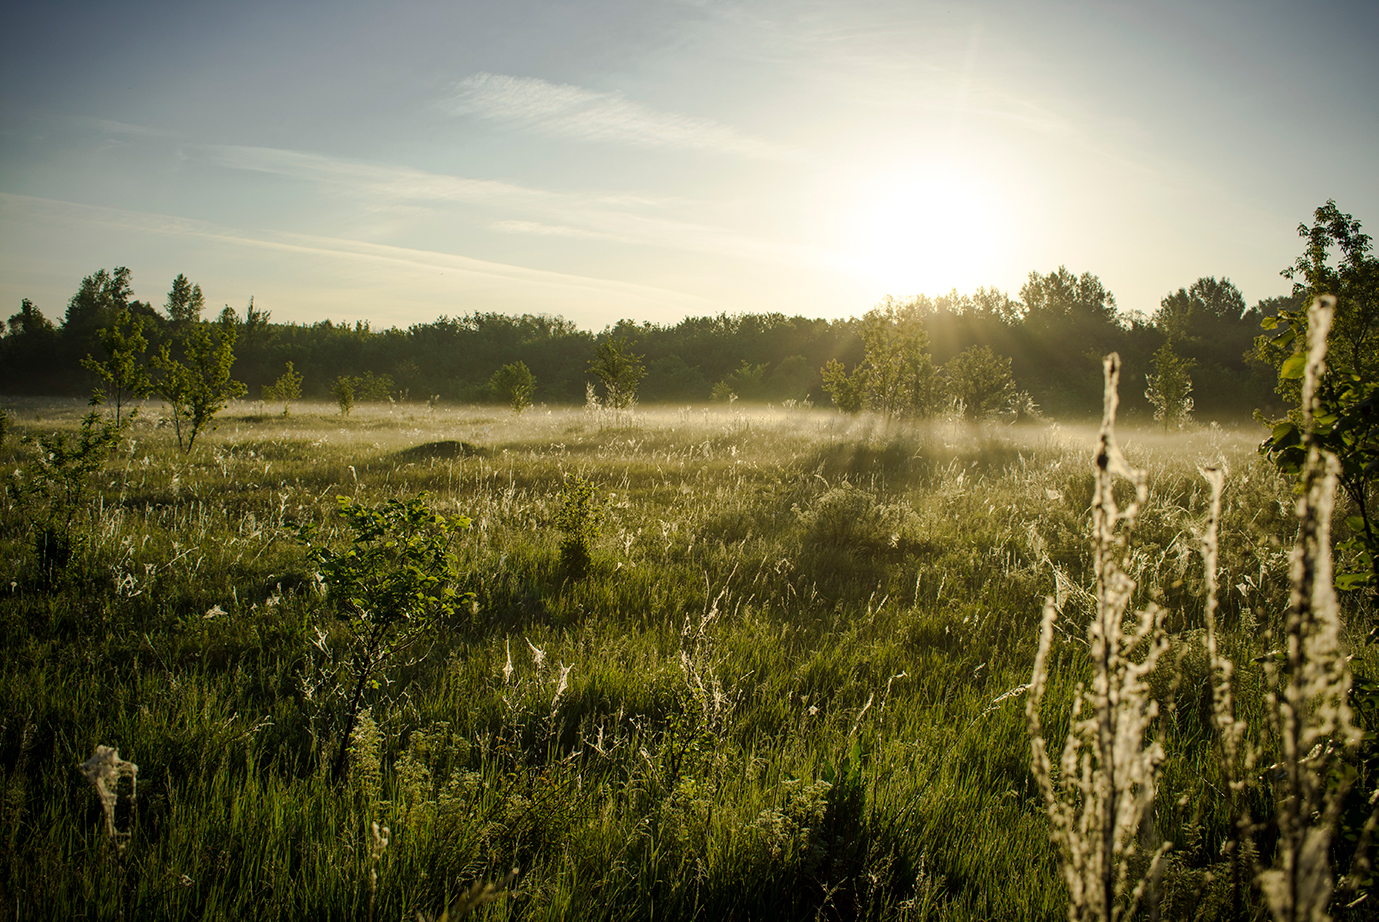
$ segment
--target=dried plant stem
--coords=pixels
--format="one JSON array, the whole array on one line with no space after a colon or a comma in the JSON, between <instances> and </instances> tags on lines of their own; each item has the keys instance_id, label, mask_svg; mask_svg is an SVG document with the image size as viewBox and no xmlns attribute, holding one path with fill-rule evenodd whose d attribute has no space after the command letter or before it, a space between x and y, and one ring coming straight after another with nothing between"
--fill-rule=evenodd
<instances>
[{"instance_id":1,"label":"dried plant stem","mask_svg":"<svg viewBox=\"0 0 1379 922\"><path fill-rule=\"evenodd\" d=\"M1139 851L1136 834L1151 812L1162 748L1149 732L1158 712L1145 680L1167 647L1161 612L1155 604L1128 616L1135 583L1126 570L1135 518L1148 493L1143 471L1130 468L1114 439L1120 359L1114 354L1104 360L1106 386L1103 423L1097 448L1093 530L1096 601L1086 635L1093 669L1090 686L1079 685L1073 703L1071 727L1064 744L1056 781L1038 712L1048 678L1048 662L1058 610L1051 599L1046 604L1027 706L1033 771L1040 785L1069 895L1070 920L1114 920L1132 916L1169 843L1162 844L1150 857L1142 875L1131 885L1129 864ZM1133 500L1121 511L1113 493L1117 477L1130 481L1134 489Z\"/></svg>"},{"instance_id":2,"label":"dried plant stem","mask_svg":"<svg viewBox=\"0 0 1379 922\"><path fill-rule=\"evenodd\" d=\"M1232 918L1242 918L1248 881L1244 872L1252 829L1251 820L1245 809L1244 795L1248 779L1253 777L1257 751L1243 742L1247 724L1237 718L1232 684L1234 665L1220 650L1217 620L1219 582L1218 578L1219 528L1225 480L1225 470L1218 465L1199 469L1211 490L1208 515L1201 541L1205 588L1204 615L1204 642L1208 655L1213 694L1212 701L1212 721L1217 752L1226 780L1226 794L1232 825L1229 837L1223 847L1223 855L1230 864L1232 879Z\"/></svg>"},{"instance_id":3,"label":"dried plant stem","mask_svg":"<svg viewBox=\"0 0 1379 922\"><path fill-rule=\"evenodd\" d=\"M1333 584L1330 543L1330 521L1339 469L1336 458L1319 450L1315 414L1317 385L1325 369L1326 342L1335 300L1327 295L1315 300L1309 310L1309 340L1303 387L1304 436L1307 454L1297 509L1300 531L1292 554L1290 603L1285 622L1285 675L1269 664L1276 685L1271 700L1281 759L1271 774L1281 781L1277 811L1280 838L1275 866L1261 872L1258 878L1274 918L1283 922L1328 919L1326 909L1334 886L1327 852L1349 782L1347 771L1335 771L1342 757L1357 745L1360 738L1347 701L1351 680L1348 666L1340 647L1340 617Z\"/></svg>"}]
</instances>

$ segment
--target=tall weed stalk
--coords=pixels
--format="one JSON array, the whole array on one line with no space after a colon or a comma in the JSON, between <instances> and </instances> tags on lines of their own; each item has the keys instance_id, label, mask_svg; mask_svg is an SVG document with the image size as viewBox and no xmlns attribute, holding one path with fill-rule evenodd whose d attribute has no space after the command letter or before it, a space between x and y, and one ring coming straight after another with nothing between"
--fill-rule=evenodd
<instances>
[{"instance_id":1,"label":"tall weed stalk","mask_svg":"<svg viewBox=\"0 0 1379 922\"><path fill-rule=\"evenodd\" d=\"M1058 610L1052 598L1046 602L1027 706L1033 771L1042 793L1069 898L1069 920L1115 920L1132 916L1170 843L1164 842L1149 857L1148 863L1138 862L1141 824L1150 822L1158 767L1164 756L1161 745L1149 735L1158 713L1147 680L1168 644L1157 604L1128 614L1136 584L1129 574L1130 541L1138 512L1148 495L1145 472L1129 466L1115 440L1114 429L1118 399L1119 355L1105 358L1104 416L1097 447L1093 515L1095 607L1085 632L1092 671L1090 682L1077 685L1069 728L1056 769L1049 755L1039 711L1049 679L1049 662ZM1119 477L1133 486L1133 497L1122 511L1113 490Z\"/></svg>"},{"instance_id":2,"label":"tall weed stalk","mask_svg":"<svg viewBox=\"0 0 1379 922\"><path fill-rule=\"evenodd\" d=\"M1341 623L1332 570L1330 524L1338 473L1336 456L1320 450L1317 385L1325 371L1326 342L1336 299L1323 295L1309 309L1309 339L1303 383L1302 408L1307 459L1300 482L1297 509L1299 532L1291 557L1290 598L1280 655L1265 665L1274 678L1270 704L1281 757L1270 773L1278 783L1276 794L1279 843L1275 866L1260 872L1258 879L1274 918L1280 922L1326 919L1333 881L1329 858L1330 843L1351 779L1345 762L1361 741L1347 700L1352 678L1340 644Z\"/></svg>"}]
</instances>

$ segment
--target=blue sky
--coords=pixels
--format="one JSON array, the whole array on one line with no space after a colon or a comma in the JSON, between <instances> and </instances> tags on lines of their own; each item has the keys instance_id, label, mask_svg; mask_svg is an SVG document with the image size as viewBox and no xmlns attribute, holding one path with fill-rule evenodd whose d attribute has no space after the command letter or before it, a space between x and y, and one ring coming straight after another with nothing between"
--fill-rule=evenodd
<instances>
[{"instance_id":1,"label":"blue sky","mask_svg":"<svg viewBox=\"0 0 1379 922\"><path fill-rule=\"evenodd\" d=\"M993 286L1015 295L1028 273L1066 266L1099 275L1125 310L1152 312L1163 295L1204 275L1229 276L1251 301L1288 290L1278 272L1299 254L1296 225L1327 199L1378 228L1379 3L1077 2L515 2L495 3L43 3L6 11L0 44L0 306L8 316L26 296L56 320L84 274L122 264L133 269L136 294L159 305L177 272L201 284L211 305L243 308L251 296L278 321L359 320L404 325L477 311L557 313L595 330L622 318L670 323L688 315L764 310L827 317L860 315L883 297Z\"/></svg>"}]
</instances>

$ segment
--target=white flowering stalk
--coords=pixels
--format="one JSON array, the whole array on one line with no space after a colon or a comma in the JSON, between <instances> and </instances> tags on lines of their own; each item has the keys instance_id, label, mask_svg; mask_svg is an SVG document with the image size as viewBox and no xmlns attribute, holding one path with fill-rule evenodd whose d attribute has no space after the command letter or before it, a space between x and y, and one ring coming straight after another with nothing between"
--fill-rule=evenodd
<instances>
[{"instance_id":1,"label":"white flowering stalk","mask_svg":"<svg viewBox=\"0 0 1379 922\"><path fill-rule=\"evenodd\" d=\"M1340 617L1333 582L1330 542L1330 522L1339 464L1334 456L1318 450L1315 415L1315 388L1325 370L1326 341L1335 301L1326 295L1311 303L1308 325L1309 343L1303 383L1304 441L1308 451L1297 508L1299 534L1291 556L1290 599L1282 651L1287 672L1280 676L1273 662L1265 666L1275 679L1271 701L1281 760L1272 773L1278 781L1277 816L1280 837L1275 867L1262 871L1258 879L1274 918L1281 921L1324 920L1334 884L1327 852L1347 788L1346 773L1330 770L1361 741L1347 701L1351 678L1340 644Z\"/></svg>"},{"instance_id":2,"label":"white flowering stalk","mask_svg":"<svg viewBox=\"0 0 1379 922\"><path fill-rule=\"evenodd\" d=\"M1233 917L1242 916L1244 884L1241 869L1251 829L1251 819L1245 811L1245 793L1248 779L1253 778L1257 752L1254 747L1245 744L1246 722L1237 718L1232 683L1234 664L1220 650L1217 630L1219 531L1225 474L1221 466L1199 468L1211 491L1208 518L1200 541L1205 576L1204 639L1211 672L1213 693L1212 716L1217 754L1225 776L1227 800L1232 821L1232 831L1221 852L1232 868Z\"/></svg>"},{"instance_id":3,"label":"white flowering stalk","mask_svg":"<svg viewBox=\"0 0 1379 922\"><path fill-rule=\"evenodd\" d=\"M1053 600L1047 600L1027 704L1033 771L1042 791L1069 896L1069 920L1117 920L1132 916L1149 880L1155 877L1168 843L1163 843L1149 858L1142 876L1131 885L1129 865L1139 851L1138 836L1142 822L1150 822L1158 766L1163 758L1162 748L1149 732L1158 712L1145 681L1168 646L1158 606L1127 614L1136 584L1127 572L1134 521L1147 493L1144 471L1130 468L1114 439L1120 360L1114 353L1104 360L1106 386L1103 423L1097 448L1093 532L1096 592L1094 612L1086 633L1093 671L1090 685L1079 685L1056 777L1043 734L1038 710L1048 681L1048 662L1058 610ZM1118 507L1113 490L1117 477L1130 481L1135 495L1124 511Z\"/></svg>"},{"instance_id":4,"label":"white flowering stalk","mask_svg":"<svg viewBox=\"0 0 1379 922\"><path fill-rule=\"evenodd\" d=\"M105 819L107 835L113 839L119 835L115 826L115 812L120 777L127 775L130 779L130 802L137 800L137 765L120 758L116 748L98 744L92 756L77 767L93 786L101 803Z\"/></svg>"}]
</instances>

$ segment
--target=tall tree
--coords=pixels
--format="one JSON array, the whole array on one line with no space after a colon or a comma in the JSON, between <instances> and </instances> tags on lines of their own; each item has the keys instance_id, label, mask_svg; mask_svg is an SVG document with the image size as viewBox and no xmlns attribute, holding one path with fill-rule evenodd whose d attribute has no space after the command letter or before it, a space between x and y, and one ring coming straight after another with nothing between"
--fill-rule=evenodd
<instances>
[{"instance_id":1,"label":"tall tree","mask_svg":"<svg viewBox=\"0 0 1379 922\"><path fill-rule=\"evenodd\" d=\"M42 336L54 332L54 324L48 320L30 299L24 298L21 305L21 310L8 318L8 335L13 336Z\"/></svg>"},{"instance_id":2,"label":"tall tree","mask_svg":"<svg viewBox=\"0 0 1379 922\"><path fill-rule=\"evenodd\" d=\"M1098 278L1090 273L1077 276L1063 265L1056 270L1045 275L1032 271L1025 285L1021 288L1020 297L1025 307L1026 322L1038 327L1054 327L1068 322L1114 327L1117 323L1116 301L1113 294L1107 290Z\"/></svg>"},{"instance_id":3,"label":"tall tree","mask_svg":"<svg viewBox=\"0 0 1379 922\"><path fill-rule=\"evenodd\" d=\"M112 272L102 269L84 278L76 294L69 300L63 327L63 338L81 355L90 351L97 329L109 326L119 311L131 306L134 296L130 281L131 273L127 267L116 267Z\"/></svg>"},{"instance_id":4,"label":"tall tree","mask_svg":"<svg viewBox=\"0 0 1379 922\"><path fill-rule=\"evenodd\" d=\"M173 282L165 303L165 309L170 319L176 323L183 324L200 320L205 301L200 287L191 283L184 274L178 274Z\"/></svg>"}]
</instances>

